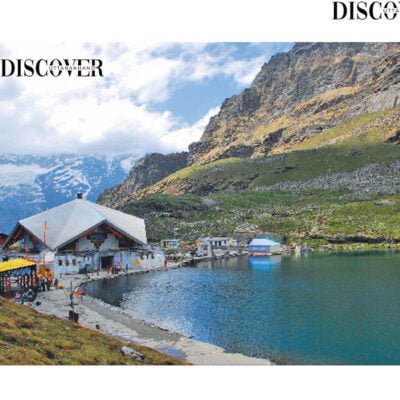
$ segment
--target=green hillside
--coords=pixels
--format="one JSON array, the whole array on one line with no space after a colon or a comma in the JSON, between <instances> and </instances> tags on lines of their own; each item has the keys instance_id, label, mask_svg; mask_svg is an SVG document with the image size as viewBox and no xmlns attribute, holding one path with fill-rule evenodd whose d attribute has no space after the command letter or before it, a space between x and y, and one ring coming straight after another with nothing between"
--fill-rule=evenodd
<instances>
[{"instance_id":1,"label":"green hillside","mask_svg":"<svg viewBox=\"0 0 400 400\"><path fill-rule=\"evenodd\" d=\"M308 243L318 245L325 245L331 243L337 245L360 243L379 245L393 245L400 241L400 195L385 195L355 196L350 193L317 190L311 191L304 190L299 192L283 191L250 191L213 193L205 198L194 195L171 196L163 195L154 195L130 205L125 211L135 213L147 211L145 216L150 240L155 241L175 234L188 241L204 235L232 235L238 227L248 224L255 224L259 231L279 235L285 243ZM200 207L205 199L213 205ZM185 210L179 214L179 209Z\"/></svg>"}]
</instances>

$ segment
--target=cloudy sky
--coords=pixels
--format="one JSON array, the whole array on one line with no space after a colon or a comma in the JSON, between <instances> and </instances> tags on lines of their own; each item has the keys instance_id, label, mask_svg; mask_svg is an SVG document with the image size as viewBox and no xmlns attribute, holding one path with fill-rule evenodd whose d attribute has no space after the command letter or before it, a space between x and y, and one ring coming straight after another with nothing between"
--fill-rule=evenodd
<instances>
[{"instance_id":1,"label":"cloudy sky","mask_svg":"<svg viewBox=\"0 0 400 400\"><path fill-rule=\"evenodd\" d=\"M104 65L104 78L70 78L66 77L30 78L0 78L0 123L1 151L8 153L36 153L43 154L67 152L108 154L145 153L156 151L166 153L174 151L186 150L190 143L199 139L205 126L212 115L216 114L222 101L249 86L262 65L275 53L290 50L292 44L266 43L249 44L222 43L202 44L196 43L132 44L119 43L106 45L86 44L26 44L0 45L0 58L102 58Z\"/></svg>"}]
</instances>

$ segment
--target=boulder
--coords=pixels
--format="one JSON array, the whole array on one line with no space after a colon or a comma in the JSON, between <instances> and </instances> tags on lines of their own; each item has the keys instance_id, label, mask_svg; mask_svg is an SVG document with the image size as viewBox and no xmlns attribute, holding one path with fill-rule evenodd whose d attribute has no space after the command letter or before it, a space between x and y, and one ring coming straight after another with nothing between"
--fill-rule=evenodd
<instances>
[{"instance_id":1,"label":"boulder","mask_svg":"<svg viewBox=\"0 0 400 400\"><path fill-rule=\"evenodd\" d=\"M129 356L133 357L138 360L144 360L144 355L130 347L126 346L121 347L121 351L125 356Z\"/></svg>"}]
</instances>

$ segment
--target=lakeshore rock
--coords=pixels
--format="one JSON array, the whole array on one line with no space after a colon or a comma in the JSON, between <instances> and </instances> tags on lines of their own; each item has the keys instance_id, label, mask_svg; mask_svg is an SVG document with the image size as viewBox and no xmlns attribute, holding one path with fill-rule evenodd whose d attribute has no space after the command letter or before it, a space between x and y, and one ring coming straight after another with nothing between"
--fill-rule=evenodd
<instances>
[{"instance_id":1,"label":"lakeshore rock","mask_svg":"<svg viewBox=\"0 0 400 400\"><path fill-rule=\"evenodd\" d=\"M396 204L395 202L388 200L383 200L375 202L375 205L380 206L395 206Z\"/></svg>"},{"instance_id":2,"label":"lakeshore rock","mask_svg":"<svg viewBox=\"0 0 400 400\"><path fill-rule=\"evenodd\" d=\"M123 346L121 349L121 351L125 356L129 356L133 357L138 360L143 360L144 358L143 354L137 351L132 348L127 346Z\"/></svg>"}]
</instances>

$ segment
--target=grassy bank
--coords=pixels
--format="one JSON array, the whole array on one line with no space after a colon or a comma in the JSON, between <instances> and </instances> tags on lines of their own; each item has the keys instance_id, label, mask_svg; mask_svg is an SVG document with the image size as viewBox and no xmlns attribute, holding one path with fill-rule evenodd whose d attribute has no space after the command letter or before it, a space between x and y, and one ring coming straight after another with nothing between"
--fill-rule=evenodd
<instances>
[{"instance_id":1,"label":"grassy bank","mask_svg":"<svg viewBox=\"0 0 400 400\"><path fill-rule=\"evenodd\" d=\"M191 195L176 196L156 195L149 197L127 207L125 211L144 214L150 240L156 241L174 233L185 240L192 240L203 235L231 235L239 226L252 224L256 225L260 232L270 232L281 236L286 243L308 243L316 245L355 243L368 243L375 246L381 246L400 239L400 195L371 195L360 197L344 192L333 192L321 190L306 190L297 192L287 191L249 191L213 193L206 197ZM185 211L179 213L179 208ZM149 207L149 201L153 207Z\"/></svg>"},{"instance_id":2,"label":"grassy bank","mask_svg":"<svg viewBox=\"0 0 400 400\"><path fill-rule=\"evenodd\" d=\"M13 304L4 299L0 298L0 365L152 365L183 364L182 361L142 346L130 343L126 345L138 351L144 356L144 360L137 360L133 357L122 355L121 348L124 343L99 333L62 319L41 314L24 306Z\"/></svg>"}]
</instances>

